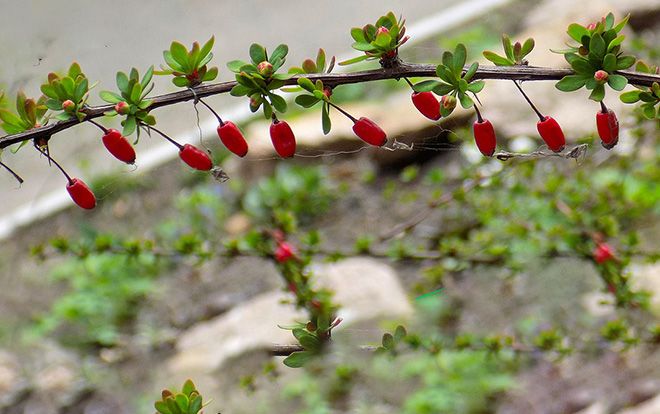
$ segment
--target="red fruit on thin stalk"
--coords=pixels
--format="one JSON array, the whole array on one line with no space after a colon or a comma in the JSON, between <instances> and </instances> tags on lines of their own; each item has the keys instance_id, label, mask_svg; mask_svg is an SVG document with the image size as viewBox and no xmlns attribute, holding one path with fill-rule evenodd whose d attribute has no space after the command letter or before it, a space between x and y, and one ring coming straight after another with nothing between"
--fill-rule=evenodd
<instances>
[{"instance_id":1,"label":"red fruit on thin stalk","mask_svg":"<svg viewBox=\"0 0 660 414\"><path fill-rule=\"evenodd\" d=\"M295 253L293 247L290 243L284 241L279 243L275 251L274 256L277 262L282 263L286 262L294 257Z\"/></svg>"},{"instance_id":2,"label":"red fruit on thin stalk","mask_svg":"<svg viewBox=\"0 0 660 414\"><path fill-rule=\"evenodd\" d=\"M546 116L544 120L537 122L537 129L540 135L550 149L554 152L559 152L563 150L565 146L565 136L560 126L556 120L550 116Z\"/></svg>"},{"instance_id":3,"label":"red fruit on thin stalk","mask_svg":"<svg viewBox=\"0 0 660 414\"><path fill-rule=\"evenodd\" d=\"M614 259L615 257L613 248L609 244L605 243L598 243L596 247L593 252L593 257L595 261L599 264L601 264Z\"/></svg>"},{"instance_id":4,"label":"red fruit on thin stalk","mask_svg":"<svg viewBox=\"0 0 660 414\"><path fill-rule=\"evenodd\" d=\"M198 170L205 171L210 170L213 166L212 160L207 153L190 144L186 144L180 149L179 154L180 158L188 165L193 168Z\"/></svg>"},{"instance_id":5,"label":"red fruit on thin stalk","mask_svg":"<svg viewBox=\"0 0 660 414\"><path fill-rule=\"evenodd\" d=\"M79 206L84 209L93 209L96 205L96 198L91 190L83 181L78 178L72 178L66 187L67 191L74 202Z\"/></svg>"},{"instance_id":6,"label":"red fruit on thin stalk","mask_svg":"<svg viewBox=\"0 0 660 414\"><path fill-rule=\"evenodd\" d=\"M227 121L217 127L217 132L220 139L227 149L240 157L244 157L248 151L248 145L243 135L237 126L232 121Z\"/></svg>"},{"instance_id":7,"label":"red fruit on thin stalk","mask_svg":"<svg viewBox=\"0 0 660 414\"><path fill-rule=\"evenodd\" d=\"M486 120L478 121L478 120L474 122L473 129L476 145L482 154L489 157L494 154L496 147L496 137L494 129L490 121Z\"/></svg>"},{"instance_id":8,"label":"red fruit on thin stalk","mask_svg":"<svg viewBox=\"0 0 660 414\"><path fill-rule=\"evenodd\" d=\"M102 138L103 143L107 150L116 158L128 164L133 164L136 158L136 154L134 149L127 139L117 130L113 129L108 129Z\"/></svg>"},{"instance_id":9,"label":"red fruit on thin stalk","mask_svg":"<svg viewBox=\"0 0 660 414\"><path fill-rule=\"evenodd\" d=\"M352 129L357 136L369 144L376 146L383 146L387 141L387 137L385 132L375 123L371 120L365 117L360 117L354 124Z\"/></svg>"},{"instance_id":10,"label":"red fruit on thin stalk","mask_svg":"<svg viewBox=\"0 0 660 414\"><path fill-rule=\"evenodd\" d=\"M296 147L296 143L294 134L287 122L284 121L274 120L270 127L270 132L271 140L276 151L282 158L291 158L295 153Z\"/></svg>"},{"instance_id":11,"label":"red fruit on thin stalk","mask_svg":"<svg viewBox=\"0 0 660 414\"><path fill-rule=\"evenodd\" d=\"M433 120L437 120L441 118L440 109L440 102L436 98L433 93L428 91L426 92L412 92L412 101L415 107L426 117Z\"/></svg>"},{"instance_id":12,"label":"red fruit on thin stalk","mask_svg":"<svg viewBox=\"0 0 660 414\"><path fill-rule=\"evenodd\" d=\"M616 114L610 108L605 112L599 111L596 115L597 130L603 147L609 150L615 146L618 142L619 130L619 123Z\"/></svg>"}]
</instances>

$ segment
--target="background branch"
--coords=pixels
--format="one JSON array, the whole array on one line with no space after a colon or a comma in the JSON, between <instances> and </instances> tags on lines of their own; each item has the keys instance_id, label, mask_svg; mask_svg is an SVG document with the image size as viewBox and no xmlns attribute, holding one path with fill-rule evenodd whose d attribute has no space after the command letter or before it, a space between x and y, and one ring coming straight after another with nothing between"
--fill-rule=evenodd
<instances>
[{"instance_id":1,"label":"background branch","mask_svg":"<svg viewBox=\"0 0 660 414\"><path fill-rule=\"evenodd\" d=\"M400 79L406 77L436 77L436 66L428 64L412 64L402 63L392 68L378 69L349 73L319 74L309 74L304 76L313 81L322 80L325 85L332 87L341 85L389 79ZM575 73L570 69L561 69L527 66L480 66L473 79L495 79L529 81L559 80L565 76ZM194 93L189 89L153 97L153 103L149 110L195 99L195 95L200 98L229 92L236 85L235 81L226 82L204 85L194 88ZM55 134L79 124L78 120L74 118L16 134L0 137L0 149L25 141L40 138L48 139ZM640 86L650 86L655 82L660 82L660 75L649 74L626 71L616 72L627 78L630 84ZM103 113L113 109L113 104L85 108L84 112L87 116L82 122L103 116ZM296 85L299 75L285 81L285 85Z\"/></svg>"}]
</instances>

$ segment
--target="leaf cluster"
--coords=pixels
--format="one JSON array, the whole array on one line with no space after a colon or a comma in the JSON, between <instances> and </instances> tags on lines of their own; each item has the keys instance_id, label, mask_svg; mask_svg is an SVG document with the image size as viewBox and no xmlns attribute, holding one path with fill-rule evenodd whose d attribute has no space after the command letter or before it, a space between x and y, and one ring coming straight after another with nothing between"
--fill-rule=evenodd
<instances>
[{"instance_id":1,"label":"leaf cluster","mask_svg":"<svg viewBox=\"0 0 660 414\"><path fill-rule=\"evenodd\" d=\"M214 44L214 35L200 48L199 42L194 42L190 51L182 44L176 41L172 42L169 50L163 51L163 56L170 69L166 68L161 65L161 70L153 73L157 75L174 75L172 81L174 85L181 87L194 87L199 85L204 82L208 82L216 79L218 72L218 67L207 67L208 64L213 57L212 48Z\"/></svg>"},{"instance_id":2,"label":"leaf cluster","mask_svg":"<svg viewBox=\"0 0 660 414\"><path fill-rule=\"evenodd\" d=\"M505 56L501 56L491 51L484 51L483 56L497 66L503 66L526 65L529 63L525 58L533 49L535 45L535 42L533 38L528 38L523 44L517 41L514 45L506 34L502 34L502 42Z\"/></svg>"},{"instance_id":3,"label":"leaf cluster","mask_svg":"<svg viewBox=\"0 0 660 414\"><path fill-rule=\"evenodd\" d=\"M174 392L167 389L162 391L161 400L156 401L154 405L155 408L159 414L198 414L203 407L203 399L199 392L196 388L192 380L188 379L184 384L181 392Z\"/></svg>"},{"instance_id":4,"label":"leaf cluster","mask_svg":"<svg viewBox=\"0 0 660 414\"><path fill-rule=\"evenodd\" d=\"M289 327L282 327L280 328L292 330L292 333L304 350L295 352L284 359L283 363L292 368L298 368L303 366L315 356L321 353L323 347L329 339L331 330L336 326L336 323L332 323L326 314L321 314L312 322L305 324L300 323Z\"/></svg>"},{"instance_id":5,"label":"leaf cluster","mask_svg":"<svg viewBox=\"0 0 660 414\"><path fill-rule=\"evenodd\" d=\"M99 96L105 101L112 104L117 104L124 101L128 106L128 111L125 118L121 123L123 127L122 135L128 136L137 130L139 138L140 131L138 127L141 124L152 126L156 124L155 116L149 114L149 108L154 101L145 98L153 89L152 77L154 73L153 66L150 66L145 73L141 80L137 68L132 68L129 74L119 71L116 75L116 81L120 94L109 91L102 91ZM105 115L110 117L118 115L115 109L105 112Z\"/></svg>"},{"instance_id":6,"label":"leaf cluster","mask_svg":"<svg viewBox=\"0 0 660 414\"><path fill-rule=\"evenodd\" d=\"M88 80L82 71L78 63L74 62L70 67L66 75L59 75L55 73L49 73L47 83L41 85L41 92L48 98L45 102L46 107L53 111L64 111L54 117L59 120L67 120L75 116L80 122L86 115L81 111L84 107L89 96L89 90L95 86L95 84L90 86ZM63 107L63 103L67 101L73 102L74 106L67 107Z\"/></svg>"},{"instance_id":7,"label":"leaf cluster","mask_svg":"<svg viewBox=\"0 0 660 414\"><path fill-rule=\"evenodd\" d=\"M18 91L16 101L16 113L4 108L0 108L0 119L2 123L0 127L9 134L14 134L29 130L39 126L48 108L45 106L46 98L42 96L36 101L26 96L22 91Z\"/></svg>"},{"instance_id":8,"label":"leaf cluster","mask_svg":"<svg viewBox=\"0 0 660 414\"><path fill-rule=\"evenodd\" d=\"M312 74L331 73L334 67L335 63L335 56L332 56L326 67L326 54L323 48L319 48L317 55L315 60L308 58L303 61L300 67L291 67L288 72L296 75L307 74Z\"/></svg>"},{"instance_id":9,"label":"leaf cluster","mask_svg":"<svg viewBox=\"0 0 660 414\"><path fill-rule=\"evenodd\" d=\"M405 35L405 20L401 16L398 20L392 11L380 17L375 24L368 24L361 28L357 27L351 29L351 36L355 41L351 46L356 50L363 52L365 54L339 63L339 65L348 65L367 60L384 59L396 59L398 52L398 48L405 43L408 39Z\"/></svg>"},{"instance_id":10,"label":"leaf cluster","mask_svg":"<svg viewBox=\"0 0 660 414\"><path fill-rule=\"evenodd\" d=\"M615 25L613 13L609 13L602 21L587 27L574 23L569 26L567 31L570 37L579 44L571 46L567 49L554 52L563 54L566 60L574 71L575 75L567 75L555 85L557 89L566 92L574 91L584 87L591 91L589 99L599 102L605 98L605 83L617 91L621 91L629 83L624 76L616 74L615 71L627 69L635 63L636 57L629 55L624 55L621 50L621 45L626 36L619 34L629 20L627 15L622 21ZM602 70L608 73L607 79L596 80L595 73Z\"/></svg>"},{"instance_id":11,"label":"leaf cluster","mask_svg":"<svg viewBox=\"0 0 660 414\"><path fill-rule=\"evenodd\" d=\"M414 85L414 90L418 92L432 91L439 96L443 96L447 95L456 98L460 101L462 108L469 109L474 105L474 101L468 95L469 92L476 96L485 86L485 82L481 80L472 80L479 67L477 62L472 63L466 72L462 71L466 62L467 50L464 44L459 43L456 47L453 53L449 51L444 52L442 58L442 63L436 67L436 73L441 80L429 80L420 82ZM441 105L440 110L442 116L445 117L452 113L456 106Z\"/></svg>"},{"instance_id":12,"label":"leaf cluster","mask_svg":"<svg viewBox=\"0 0 660 414\"><path fill-rule=\"evenodd\" d=\"M293 74L280 74L276 73L285 62L288 51L288 46L284 44L278 45L273 52L269 55L265 47L259 44L255 43L250 46L249 52L251 63L240 60L235 60L227 63L227 67L236 74L237 85L229 92L233 96L250 96L250 110L255 113L262 105L265 118L271 118L274 110L281 113L286 112L287 104L283 97L271 92L284 86L284 80L289 79Z\"/></svg>"},{"instance_id":13,"label":"leaf cluster","mask_svg":"<svg viewBox=\"0 0 660 414\"><path fill-rule=\"evenodd\" d=\"M629 91L621 94L620 98L622 102L630 104L642 101L641 108L643 116L648 119L660 119L660 85L658 82L654 82L651 87L637 87L638 90ZM636 66L636 71L644 73L656 74L660 73L660 68L657 66L650 66L640 60ZM658 107L656 110L656 104Z\"/></svg>"}]
</instances>

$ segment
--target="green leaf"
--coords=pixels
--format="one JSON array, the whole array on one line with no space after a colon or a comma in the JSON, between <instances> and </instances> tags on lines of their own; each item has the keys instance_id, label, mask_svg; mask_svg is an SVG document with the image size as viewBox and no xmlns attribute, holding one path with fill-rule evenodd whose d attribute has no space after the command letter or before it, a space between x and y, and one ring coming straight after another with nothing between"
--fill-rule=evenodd
<instances>
[{"instance_id":1,"label":"green leaf","mask_svg":"<svg viewBox=\"0 0 660 414\"><path fill-rule=\"evenodd\" d=\"M443 65L438 65L436 69L436 73L440 79L441 79L450 84L455 86L456 87L458 86L458 82L455 76L451 70L445 66Z\"/></svg>"},{"instance_id":2,"label":"green leaf","mask_svg":"<svg viewBox=\"0 0 660 414\"><path fill-rule=\"evenodd\" d=\"M0 119L6 123L11 125L18 126L22 124L21 119L13 113L9 111L4 109L0 109Z\"/></svg>"},{"instance_id":3,"label":"green leaf","mask_svg":"<svg viewBox=\"0 0 660 414\"><path fill-rule=\"evenodd\" d=\"M382 344L383 348L390 350L394 348L394 340L393 336L389 333L385 333L382 338Z\"/></svg>"},{"instance_id":4,"label":"green leaf","mask_svg":"<svg viewBox=\"0 0 660 414\"><path fill-rule=\"evenodd\" d=\"M326 135L330 132L331 128L331 120L329 116L329 104L325 103L324 103L322 107L322 125L323 133Z\"/></svg>"},{"instance_id":5,"label":"green leaf","mask_svg":"<svg viewBox=\"0 0 660 414\"><path fill-rule=\"evenodd\" d=\"M163 56L165 61L168 65L171 68L175 71L180 72L185 72L184 68L173 58L171 53L169 50L165 50L164 52L163 50Z\"/></svg>"},{"instance_id":6,"label":"green leaf","mask_svg":"<svg viewBox=\"0 0 660 414\"><path fill-rule=\"evenodd\" d=\"M613 28L617 33L621 31L624 28L628 21L630 17L630 14L629 14L615 26Z\"/></svg>"},{"instance_id":7,"label":"green leaf","mask_svg":"<svg viewBox=\"0 0 660 414\"><path fill-rule=\"evenodd\" d=\"M58 99L58 96L53 87L49 84L42 84L40 88L41 92L46 96L53 99Z\"/></svg>"},{"instance_id":8,"label":"green leaf","mask_svg":"<svg viewBox=\"0 0 660 414\"><path fill-rule=\"evenodd\" d=\"M243 61L239 60L235 60L228 62L226 65L228 69L232 72L236 73L240 73L242 67L246 65L247 65L247 63Z\"/></svg>"},{"instance_id":9,"label":"green leaf","mask_svg":"<svg viewBox=\"0 0 660 414\"><path fill-rule=\"evenodd\" d=\"M142 80L140 83L143 90L147 88L152 79L153 75L154 68L152 64L147 70L144 75Z\"/></svg>"},{"instance_id":10,"label":"green leaf","mask_svg":"<svg viewBox=\"0 0 660 414\"><path fill-rule=\"evenodd\" d=\"M126 94L129 94L130 92L128 89L129 80L126 74L120 71L121 72L117 72L116 77L116 82L118 87L120 91Z\"/></svg>"},{"instance_id":11,"label":"green leaf","mask_svg":"<svg viewBox=\"0 0 660 414\"><path fill-rule=\"evenodd\" d=\"M62 110L62 105L60 101L55 99L48 99L45 104L47 108L54 111L58 111Z\"/></svg>"},{"instance_id":12,"label":"green leaf","mask_svg":"<svg viewBox=\"0 0 660 414\"><path fill-rule=\"evenodd\" d=\"M202 406L202 398L200 395L196 395L191 401L189 406L188 413L189 414L196 414L201 410Z\"/></svg>"},{"instance_id":13,"label":"green leaf","mask_svg":"<svg viewBox=\"0 0 660 414\"><path fill-rule=\"evenodd\" d=\"M62 86L64 89L66 93L68 98L72 98L74 94L75 86L74 80L68 77L64 77L61 81Z\"/></svg>"},{"instance_id":14,"label":"green leaf","mask_svg":"<svg viewBox=\"0 0 660 414\"><path fill-rule=\"evenodd\" d=\"M182 393L186 395L186 396L190 396L190 394L196 390L195 386L191 379L187 379L189 380L186 380L182 388Z\"/></svg>"},{"instance_id":15,"label":"green leaf","mask_svg":"<svg viewBox=\"0 0 660 414\"><path fill-rule=\"evenodd\" d=\"M425 80L413 85L413 90L417 92L422 92L431 91L441 83L439 81L431 80Z\"/></svg>"},{"instance_id":16,"label":"green leaf","mask_svg":"<svg viewBox=\"0 0 660 414\"><path fill-rule=\"evenodd\" d=\"M286 80L291 78L295 75L288 73L277 73L273 75L272 74L271 79L278 80Z\"/></svg>"},{"instance_id":17,"label":"green leaf","mask_svg":"<svg viewBox=\"0 0 660 414\"><path fill-rule=\"evenodd\" d=\"M584 27L576 23L574 23L569 25L567 32L571 38L578 42L581 42L583 36L589 36L589 31Z\"/></svg>"},{"instance_id":18,"label":"green leaf","mask_svg":"<svg viewBox=\"0 0 660 414\"><path fill-rule=\"evenodd\" d=\"M133 132L135 132L137 125L136 118L132 116L127 116L125 120L123 122L123 130L122 135L126 136L130 136Z\"/></svg>"},{"instance_id":19,"label":"green leaf","mask_svg":"<svg viewBox=\"0 0 660 414\"><path fill-rule=\"evenodd\" d=\"M605 92L604 85L600 84L593 89L593 90L589 97L589 99L599 102L603 100L605 96Z\"/></svg>"},{"instance_id":20,"label":"green leaf","mask_svg":"<svg viewBox=\"0 0 660 414\"><path fill-rule=\"evenodd\" d=\"M392 40L391 36L387 33L382 32L377 34L375 41L372 43L374 44L378 47L383 49L387 49L389 46Z\"/></svg>"},{"instance_id":21,"label":"green leaf","mask_svg":"<svg viewBox=\"0 0 660 414\"><path fill-rule=\"evenodd\" d=\"M595 54L599 59L603 58L606 52L606 47L605 42L603 38L600 34L596 33L591 38L589 45L589 51Z\"/></svg>"},{"instance_id":22,"label":"green leaf","mask_svg":"<svg viewBox=\"0 0 660 414\"><path fill-rule=\"evenodd\" d=\"M463 79L460 79L458 83L458 88L460 92L464 93L466 92L468 87L468 83Z\"/></svg>"},{"instance_id":23,"label":"green leaf","mask_svg":"<svg viewBox=\"0 0 660 414\"><path fill-rule=\"evenodd\" d=\"M176 77L172 79L173 84L179 87L186 87L190 86L190 81L186 78L182 76L180 77Z\"/></svg>"},{"instance_id":24,"label":"green leaf","mask_svg":"<svg viewBox=\"0 0 660 414\"><path fill-rule=\"evenodd\" d=\"M141 83L135 83L133 86L130 97L131 102L137 103L140 99L140 97L142 93L142 88L140 84Z\"/></svg>"},{"instance_id":25,"label":"green leaf","mask_svg":"<svg viewBox=\"0 0 660 414\"><path fill-rule=\"evenodd\" d=\"M623 55L625 56L620 56L617 60L617 70L622 70L627 69L634 65L636 58L633 56L627 55Z\"/></svg>"},{"instance_id":26,"label":"green leaf","mask_svg":"<svg viewBox=\"0 0 660 414\"><path fill-rule=\"evenodd\" d=\"M235 96L244 96L250 94L251 90L250 88L244 85L238 84L231 89L230 94L230 95Z\"/></svg>"},{"instance_id":27,"label":"green leaf","mask_svg":"<svg viewBox=\"0 0 660 414\"><path fill-rule=\"evenodd\" d=\"M272 106L268 102L264 101L263 104L263 112L266 119L270 119L272 118L273 110Z\"/></svg>"},{"instance_id":28,"label":"green leaf","mask_svg":"<svg viewBox=\"0 0 660 414\"><path fill-rule=\"evenodd\" d=\"M365 55L360 55L362 56L355 57L338 63L339 66L344 66L353 64L369 59L369 56Z\"/></svg>"},{"instance_id":29,"label":"green leaf","mask_svg":"<svg viewBox=\"0 0 660 414\"><path fill-rule=\"evenodd\" d=\"M495 64L497 66L510 66L514 65L514 62L491 51L484 51L483 56L488 60Z\"/></svg>"},{"instance_id":30,"label":"green leaf","mask_svg":"<svg viewBox=\"0 0 660 414\"><path fill-rule=\"evenodd\" d=\"M453 62L453 66L452 68L454 73L458 75L462 72L466 62L467 52L465 45L459 42L456 47L454 53Z\"/></svg>"},{"instance_id":31,"label":"green leaf","mask_svg":"<svg viewBox=\"0 0 660 414\"><path fill-rule=\"evenodd\" d=\"M352 44L352 47L358 51L371 52L375 51L377 48L373 45L370 43L365 43L357 42Z\"/></svg>"},{"instance_id":32,"label":"green leaf","mask_svg":"<svg viewBox=\"0 0 660 414\"><path fill-rule=\"evenodd\" d=\"M640 99L639 97L640 91L636 90L632 91L626 92L620 95L620 100L625 103L627 104L631 104L639 101Z\"/></svg>"},{"instance_id":33,"label":"green leaf","mask_svg":"<svg viewBox=\"0 0 660 414\"><path fill-rule=\"evenodd\" d=\"M362 28L357 28L357 27L351 29L351 37L357 42L368 43L368 42L364 35Z\"/></svg>"},{"instance_id":34,"label":"green leaf","mask_svg":"<svg viewBox=\"0 0 660 414\"><path fill-rule=\"evenodd\" d=\"M515 61L515 59L513 51L513 47L510 39L507 34L503 34L502 37L503 50L505 51L505 55L509 60L514 61Z\"/></svg>"},{"instance_id":35,"label":"green leaf","mask_svg":"<svg viewBox=\"0 0 660 414\"><path fill-rule=\"evenodd\" d=\"M68 72L68 76L72 79L75 80L82 72L80 65L77 62L73 62L69 68Z\"/></svg>"},{"instance_id":36,"label":"green leaf","mask_svg":"<svg viewBox=\"0 0 660 414\"><path fill-rule=\"evenodd\" d=\"M470 66L463 77L468 83L476 73L478 69L479 65L476 61L470 65Z\"/></svg>"},{"instance_id":37,"label":"green leaf","mask_svg":"<svg viewBox=\"0 0 660 414\"><path fill-rule=\"evenodd\" d=\"M524 43L521 50L521 56L524 57L528 55L533 49L535 45L535 42L533 38L528 38Z\"/></svg>"},{"instance_id":38,"label":"green leaf","mask_svg":"<svg viewBox=\"0 0 660 414\"><path fill-rule=\"evenodd\" d=\"M211 37L202 47L200 51L200 63L206 56L210 55L210 53L213 47L214 43L214 36L211 36Z\"/></svg>"},{"instance_id":39,"label":"green leaf","mask_svg":"<svg viewBox=\"0 0 660 414\"><path fill-rule=\"evenodd\" d=\"M643 115L648 119L654 119L655 117L655 112L656 112L653 104L645 104L641 106Z\"/></svg>"},{"instance_id":40,"label":"green leaf","mask_svg":"<svg viewBox=\"0 0 660 414\"><path fill-rule=\"evenodd\" d=\"M606 54L603 60L603 68L606 72L611 73L615 71L617 66L617 60L616 56L612 53L607 53L609 54Z\"/></svg>"},{"instance_id":41,"label":"green leaf","mask_svg":"<svg viewBox=\"0 0 660 414\"><path fill-rule=\"evenodd\" d=\"M609 30L613 28L614 24L614 16L611 12L609 13L608 13L605 19L605 30Z\"/></svg>"},{"instance_id":42,"label":"green leaf","mask_svg":"<svg viewBox=\"0 0 660 414\"><path fill-rule=\"evenodd\" d=\"M588 79L584 76L580 75L567 75L554 85L559 90L565 92L571 92L579 89L583 87Z\"/></svg>"},{"instance_id":43,"label":"green leaf","mask_svg":"<svg viewBox=\"0 0 660 414\"><path fill-rule=\"evenodd\" d=\"M319 49L318 53L317 51L316 65L319 71L323 71L325 69L326 59L326 55L324 49L320 48Z\"/></svg>"},{"instance_id":44,"label":"green leaf","mask_svg":"<svg viewBox=\"0 0 660 414\"><path fill-rule=\"evenodd\" d=\"M574 71L579 74L589 75L593 75L596 70L590 62L584 59L576 59L571 62L571 66Z\"/></svg>"},{"instance_id":45,"label":"green leaf","mask_svg":"<svg viewBox=\"0 0 660 414\"><path fill-rule=\"evenodd\" d=\"M613 89L617 91L619 91L623 90L628 83L627 78L621 75L613 74L609 75L607 83Z\"/></svg>"},{"instance_id":46,"label":"green leaf","mask_svg":"<svg viewBox=\"0 0 660 414\"><path fill-rule=\"evenodd\" d=\"M252 61L257 66L260 62L267 61L267 55L265 47L257 43L253 43L249 49L249 54Z\"/></svg>"},{"instance_id":47,"label":"green leaf","mask_svg":"<svg viewBox=\"0 0 660 414\"><path fill-rule=\"evenodd\" d=\"M481 80L477 81L476 81L469 84L467 90L475 94L480 92L485 86L485 81Z\"/></svg>"},{"instance_id":48,"label":"green leaf","mask_svg":"<svg viewBox=\"0 0 660 414\"><path fill-rule=\"evenodd\" d=\"M407 334L406 330L403 326L399 325L396 329L394 334L394 338L395 342L399 342L404 338L405 338Z\"/></svg>"},{"instance_id":49,"label":"green leaf","mask_svg":"<svg viewBox=\"0 0 660 414\"><path fill-rule=\"evenodd\" d=\"M301 345L305 350L313 351L317 351L321 348L321 343L318 338L317 339L314 335L308 334L306 334L299 339L299 341Z\"/></svg>"},{"instance_id":50,"label":"green leaf","mask_svg":"<svg viewBox=\"0 0 660 414\"><path fill-rule=\"evenodd\" d=\"M279 44L271 54L270 59L271 62L278 60L280 60L284 61L288 53L288 46L285 44Z\"/></svg>"},{"instance_id":51,"label":"green leaf","mask_svg":"<svg viewBox=\"0 0 660 414\"><path fill-rule=\"evenodd\" d=\"M464 93L459 93L458 95L460 103L463 108L467 109L471 108L474 104L473 100L466 94Z\"/></svg>"},{"instance_id":52,"label":"green leaf","mask_svg":"<svg viewBox=\"0 0 660 414\"><path fill-rule=\"evenodd\" d=\"M183 68L184 72L188 72L191 69L188 64L188 52L185 46L177 41L172 41L170 48L170 52L174 60Z\"/></svg>"},{"instance_id":53,"label":"green leaf","mask_svg":"<svg viewBox=\"0 0 660 414\"><path fill-rule=\"evenodd\" d=\"M299 85L304 89L310 92L312 92L316 89L314 85L308 78L304 77L297 79L298 86Z\"/></svg>"},{"instance_id":54,"label":"green leaf","mask_svg":"<svg viewBox=\"0 0 660 414\"><path fill-rule=\"evenodd\" d=\"M162 401L156 401L154 405L155 408L159 413L164 414L172 414L172 413L168 406L166 402Z\"/></svg>"},{"instance_id":55,"label":"green leaf","mask_svg":"<svg viewBox=\"0 0 660 414\"><path fill-rule=\"evenodd\" d=\"M434 88L433 87L433 92L438 95L441 96L446 95L450 93L455 90L455 87L452 85L441 83L439 85Z\"/></svg>"},{"instance_id":56,"label":"green leaf","mask_svg":"<svg viewBox=\"0 0 660 414\"><path fill-rule=\"evenodd\" d=\"M617 46L618 46L625 40L625 36L623 35L621 35L617 37L610 42L607 49L608 53L610 51Z\"/></svg>"},{"instance_id":57,"label":"green leaf","mask_svg":"<svg viewBox=\"0 0 660 414\"><path fill-rule=\"evenodd\" d=\"M74 92L74 101L75 103L79 103L87 92L88 90L88 80L84 77L78 84L77 82Z\"/></svg>"},{"instance_id":58,"label":"green leaf","mask_svg":"<svg viewBox=\"0 0 660 414\"><path fill-rule=\"evenodd\" d=\"M202 82L208 82L213 80L217 78L218 72L218 68L216 67L212 67L205 73L202 79Z\"/></svg>"},{"instance_id":59,"label":"green leaf","mask_svg":"<svg viewBox=\"0 0 660 414\"><path fill-rule=\"evenodd\" d=\"M295 98L295 103L303 107L308 108L309 108L315 105L319 102L319 99L314 96L308 95L300 95Z\"/></svg>"},{"instance_id":60,"label":"green leaf","mask_svg":"<svg viewBox=\"0 0 660 414\"><path fill-rule=\"evenodd\" d=\"M183 413L187 413L189 404L189 400L187 396L183 394L178 394L175 396L175 400L179 408Z\"/></svg>"},{"instance_id":61,"label":"green leaf","mask_svg":"<svg viewBox=\"0 0 660 414\"><path fill-rule=\"evenodd\" d=\"M313 353L306 351L294 352L282 361L287 366L291 368L298 368L303 366L313 358Z\"/></svg>"}]
</instances>

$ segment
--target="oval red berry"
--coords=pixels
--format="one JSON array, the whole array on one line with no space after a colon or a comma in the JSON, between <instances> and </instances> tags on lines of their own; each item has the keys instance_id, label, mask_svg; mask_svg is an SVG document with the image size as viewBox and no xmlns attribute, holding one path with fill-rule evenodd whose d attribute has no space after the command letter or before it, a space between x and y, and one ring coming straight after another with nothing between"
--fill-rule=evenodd
<instances>
[{"instance_id":1,"label":"oval red berry","mask_svg":"<svg viewBox=\"0 0 660 414\"><path fill-rule=\"evenodd\" d=\"M72 199L76 204L82 208L87 209L93 209L96 205L96 199L93 193L89 187L81 180L77 178L72 178L70 182L66 186L67 191Z\"/></svg>"},{"instance_id":2,"label":"oval red berry","mask_svg":"<svg viewBox=\"0 0 660 414\"><path fill-rule=\"evenodd\" d=\"M619 131L619 123L616 114L610 109L606 112L598 112L596 115L597 129L604 148L609 149L613 148L618 143Z\"/></svg>"},{"instance_id":3,"label":"oval red berry","mask_svg":"<svg viewBox=\"0 0 660 414\"><path fill-rule=\"evenodd\" d=\"M440 109L440 103L432 92L413 92L411 97L414 105L418 110L421 113L426 117L432 120L438 120L441 118Z\"/></svg>"},{"instance_id":4,"label":"oval red berry","mask_svg":"<svg viewBox=\"0 0 660 414\"><path fill-rule=\"evenodd\" d=\"M185 144L181 149L179 153L180 158L188 165L193 168L199 170L206 171L210 170L213 166L212 160L207 153L190 144Z\"/></svg>"},{"instance_id":5,"label":"oval red berry","mask_svg":"<svg viewBox=\"0 0 660 414\"><path fill-rule=\"evenodd\" d=\"M492 156L496 148L496 137L494 129L490 121L484 120L483 122L475 121L473 127L473 131L475 139L476 144L478 148L482 154L489 157Z\"/></svg>"},{"instance_id":6,"label":"oval red berry","mask_svg":"<svg viewBox=\"0 0 660 414\"><path fill-rule=\"evenodd\" d=\"M136 158L136 154L134 149L130 143L118 130L112 129L108 129L102 138L103 143L107 150L116 158L128 164L133 164Z\"/></svg>"},{"instance_id":7,"label":"oval red berry","mask_svg":"<svg viewBox=\"0 0 660 414\"><path fill-rule=\"evenodd\" d=\"M290 158L295 154L296 146L296 142L294 134L287 122L283 121L272 122L270 129L271 140L276 151L282 158Z\"/></svg>"},{"instance_id":8,"label":"oval red berry","mask_svg":"<svg viewBox=\"0 0 660 414\"><path fill-rule=\"evenodd\" d=\"M387 137L385 132L375 123L366 117L362 117L354 124L352 129L357 136L369 144L376 146L383 146L387 141Z\"/></svg>"},{"instance_id":9,"label":"oval red berry","mask_svg":"<svg viewBox=\"0 0 660 414\"><path fill-rule=\"evenodd\" d=\"M537 123L537 129L540 135L548 147L554 152L559 152L563 150L565 146L565 136L560 126L556 120L550 116L546 116L544 120Z\"/></svg>"},{"instance_id":10,"label":"oval red berry","mask_svg":"<svg viewBox=\"0 0 660 414\"><path fill-rule=\"evenodd\" d=\"M244 157L248 151L248 145L242 133L236 125L230 121L227 121L217 127L217 132L220 139L227 149L240 157Z\"/></svg>"}]
</instances>

